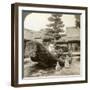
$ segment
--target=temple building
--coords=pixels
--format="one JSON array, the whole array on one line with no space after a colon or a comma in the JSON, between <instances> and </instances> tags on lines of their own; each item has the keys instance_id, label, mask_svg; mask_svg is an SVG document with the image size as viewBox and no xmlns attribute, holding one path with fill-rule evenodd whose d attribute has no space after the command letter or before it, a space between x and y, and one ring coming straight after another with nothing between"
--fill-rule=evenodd
<instances>
[{"instance_id":1,"label":"temple building","mask_svg":"<svg viewBox=\"0 0 90 90\"><path fill-rule=\"evenodd\" d=\"M67 47L68 49L68 50L72 51L75 55L76 54L80 55L80 29L75 27L70 27L66 28L65 36L61 38L57 41L56 40L56 45L59 50L60 47L65 49L65 50L63 50L67 52ZM65 48L65 47L66 47L66 48Z\"/></svg>"}]
</instances>

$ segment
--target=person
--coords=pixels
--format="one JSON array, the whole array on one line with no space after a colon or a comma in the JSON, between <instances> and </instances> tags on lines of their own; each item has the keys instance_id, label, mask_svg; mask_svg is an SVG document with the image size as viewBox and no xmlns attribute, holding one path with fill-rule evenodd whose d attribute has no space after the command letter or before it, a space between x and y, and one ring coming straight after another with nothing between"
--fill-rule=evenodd
<instances>
[{"instance_id":1,"label":"person","mask_svg":"<svg viewBox=\"0 0 90 90\"><path fill-rule=\"evenodd\" d=\"M73 63L72 62L72 52L71 48L68 52L68 56L70 57L69 64Z\"/></svg>"},{"instance_id":2,"label":"person","mask_svg":"<svg viewBox=\"0 0 90 90\"><path fill-rule=\"evenodd\" d=\"M54 45L53 44L49 44L48 49L51 53L52 52L54 51Z\"/></svg>"},{"instance_id":3,"label":"person","mask_svg":"<svg viewBox=\"0 0 90 90\"><path fill-rule=\"evenodd\" d=\"M65 63L65 67L68 68L70 67L69 62L70 58L67 54L66 56Z\"/></svg>"},{"instance_id":4,"label":"person","mask_svg":"<svg viewBox=\"0 0 90 90\"><path fill-rule=\"evenodd\" d=\"M69 51L67 55L66 54L65 66L66 67L70 67L70 66L72 62L72 51Z\"/></svg>"},{"instance_id":5,"label":"person","mask_svg":"<svg viewBox=\"0 0 90 90\"><path fill-rule=\"evenodd\" d=\"M55 56L56 54L56 53L55 50L56 52L54 45L54 44L55 43L51 42L48 47L49 52Z\"/></svg>"},{"instance_id":6,"label":"person","mask_svg":"<svg viewBox=\"0 0 90 90\"><path fill-rule=\"evenodd\" d=\"M58 71L62 68L61 67L59 63L59 61L57 61L56 65L55 70Z\"/></svg>"}]
</instances>

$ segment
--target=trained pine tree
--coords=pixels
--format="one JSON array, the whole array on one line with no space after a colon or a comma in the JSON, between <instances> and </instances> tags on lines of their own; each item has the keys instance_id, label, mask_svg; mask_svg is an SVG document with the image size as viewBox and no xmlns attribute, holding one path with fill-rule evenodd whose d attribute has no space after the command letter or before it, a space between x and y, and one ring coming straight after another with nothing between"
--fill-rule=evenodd
<instances>
[{"instance_id":1,"label":"trained pine tree","mask_svg":"<svg viewBox=\"0 0 90 90\"><path fill-rule=\"evenodd\" d=\"M63 29L64 25L61 19L62 15L63 14L51 14L51 15L48 19L50 23L47 25L46 31L46 35L44 36L48 37L48 39L52 40L53 39L55 41L61 38L60 32L63 32Z\"/></svg>"}]
</instances>

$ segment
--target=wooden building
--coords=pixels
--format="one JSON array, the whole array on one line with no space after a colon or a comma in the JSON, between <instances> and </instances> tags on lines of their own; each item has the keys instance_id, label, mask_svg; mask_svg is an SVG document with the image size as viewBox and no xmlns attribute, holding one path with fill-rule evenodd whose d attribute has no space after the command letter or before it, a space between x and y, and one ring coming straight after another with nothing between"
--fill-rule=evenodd
<instances>
[{"instance_id":1,"label":"wooden building","mask_svg":"<svg viewBox=\"0 0 90 90\"><path fill-rule=\"evenodd\" d=\"M60 40L56 41L56 46L59 50L59 48L63 49L64 52L67 52L67 50L73 52L71 53L80 55L80 29L75 27L69 27L67 28L66 29L66 36L62 37Z\"/></svg>"},{"instance_id":2,"label":"wooden building","mask_svg":"<svg viewBox=\"0 0 90 90\"><path fill-rule=\"evenodd\" d=\"M24 31L24 57L28 57L29 56L30 48L30 42L31 44L30 40L35 41L41 43L42 43L42 40L44 32L40 31L36 32L38 31L34 31L26 29Z\"/></svg>"}]
</instances>

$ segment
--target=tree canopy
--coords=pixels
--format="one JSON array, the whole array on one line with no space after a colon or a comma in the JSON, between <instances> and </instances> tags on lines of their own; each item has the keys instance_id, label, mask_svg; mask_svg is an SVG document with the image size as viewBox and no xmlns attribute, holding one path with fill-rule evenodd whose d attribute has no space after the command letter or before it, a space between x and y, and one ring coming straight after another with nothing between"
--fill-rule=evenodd
<instances>
[{"instance_id":1,"label":"tree canopy","mask_svg":"<svg viewBox=\"0 0 90 90\"><path fill-rule=\"evenodd\" d=\"M80 29L80 15L75 15L76 23L76 27L79 27Z\"/></svg>"},{"instance_id":2,"label":"tree canopy","mask_svg":"<svg viewBox=\"0 0 90 90\"><path fill-rule=\"evenodd\" d=\"M48 19L50 23L48 24L47 25L46 32L45 36L47 37L48 35L48 39L58 40L58 39L62 37L60 36L59 32L63 32L63 29L64 25L62 19L61 21L62 14L51 14L51 15ZM50 38L49 39L49 37L50 37ZM52 37L52 38L51 39L51 37ZM45 39L45 38L44 37L44 39Z\"/></svg>"}]
</instances>

